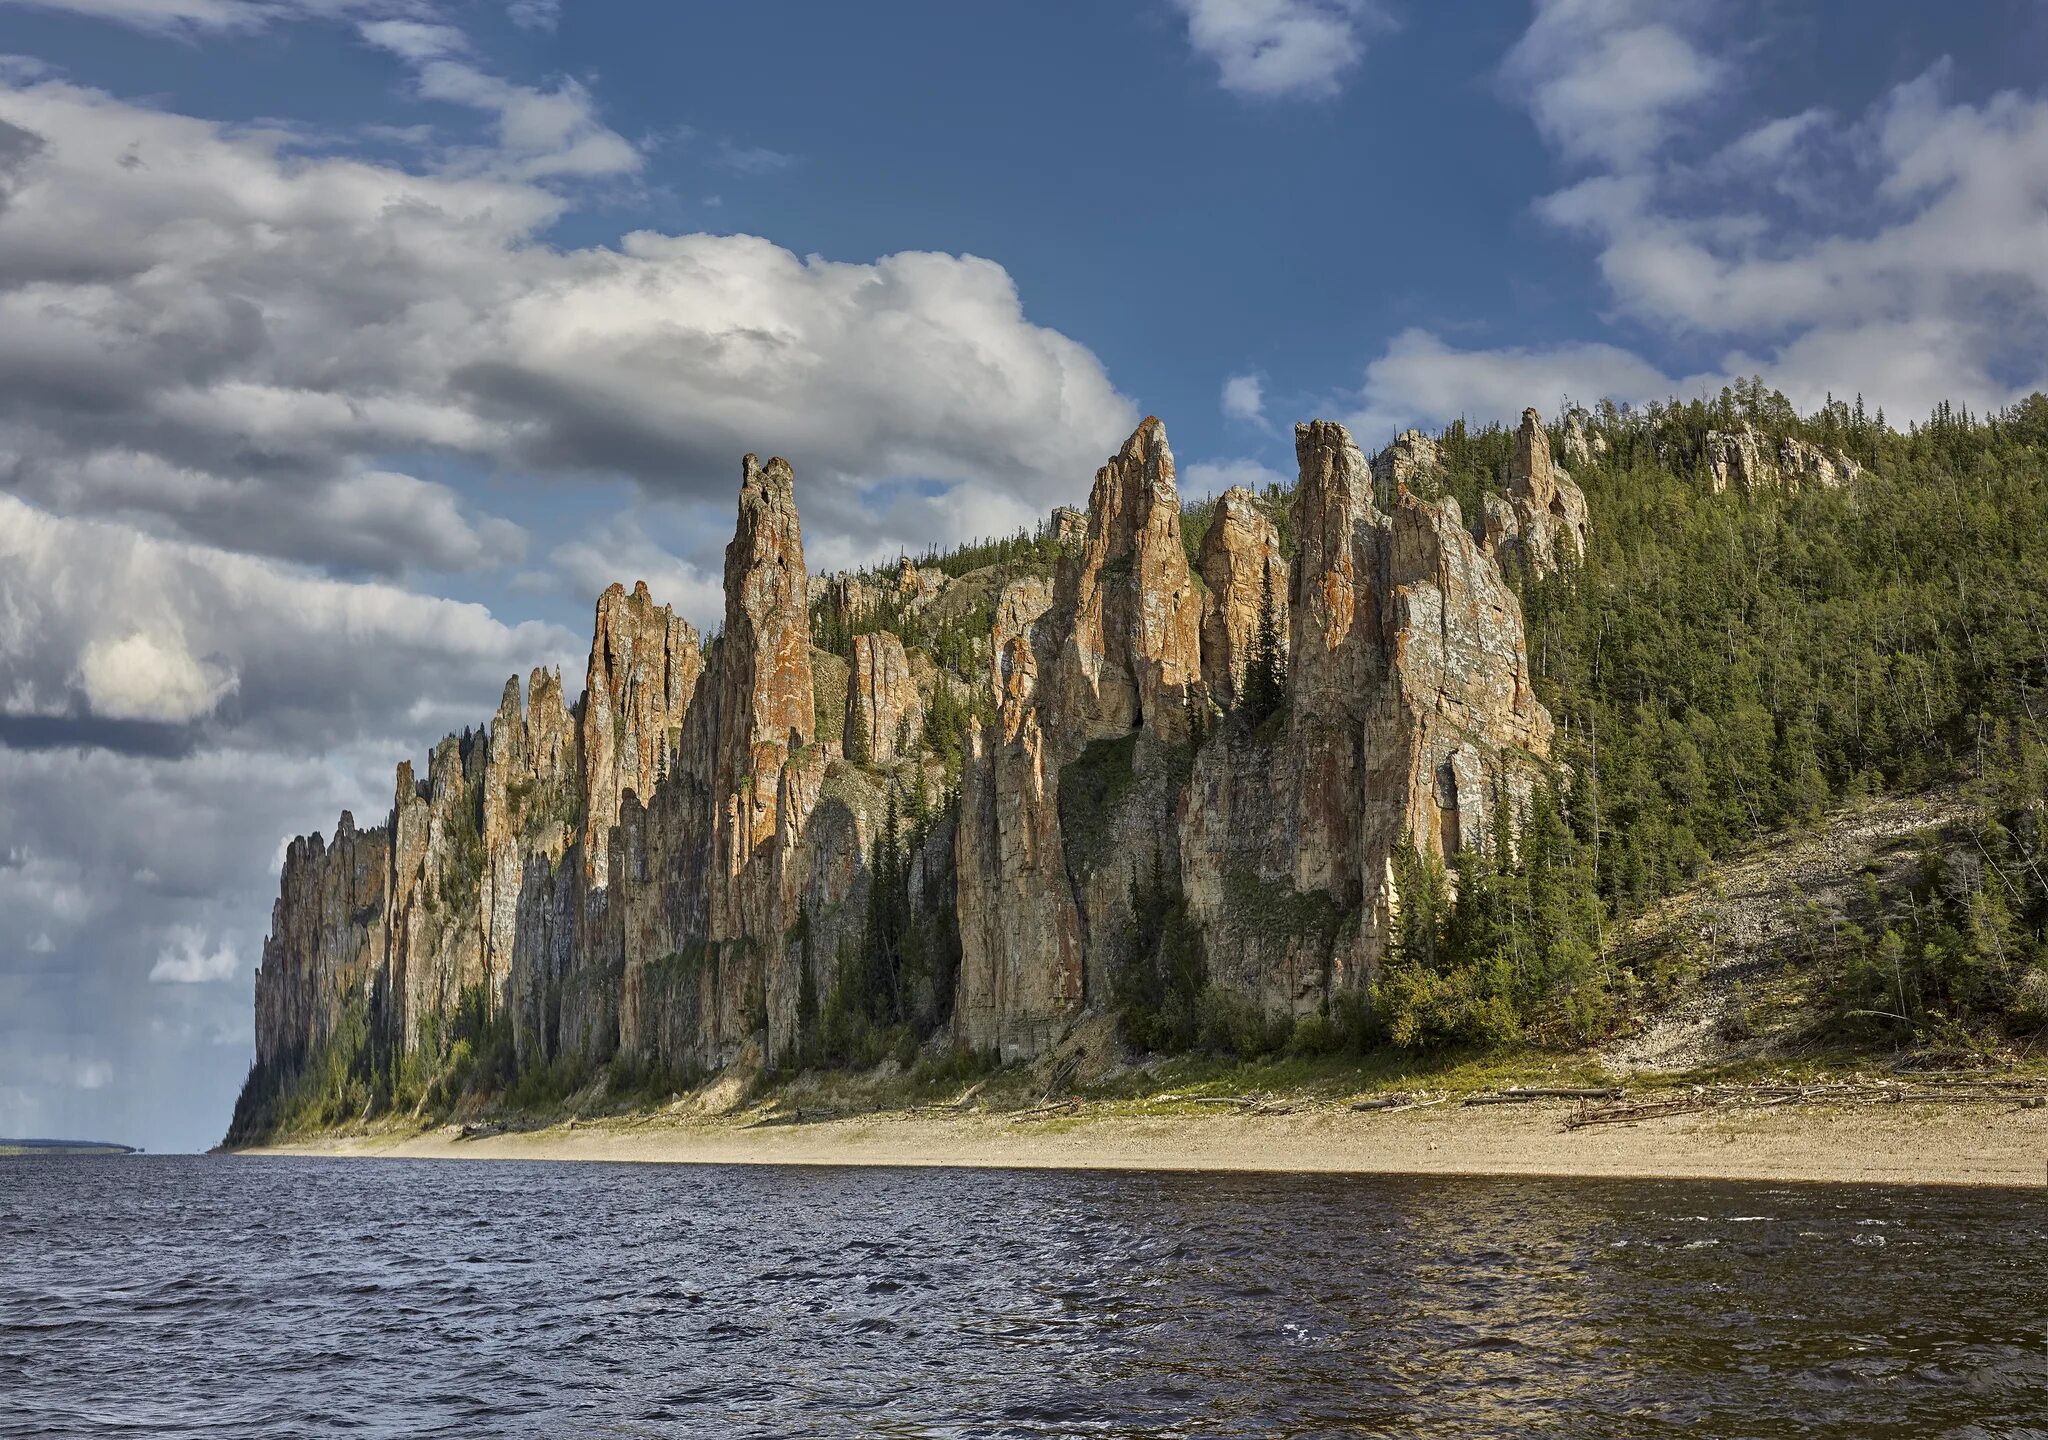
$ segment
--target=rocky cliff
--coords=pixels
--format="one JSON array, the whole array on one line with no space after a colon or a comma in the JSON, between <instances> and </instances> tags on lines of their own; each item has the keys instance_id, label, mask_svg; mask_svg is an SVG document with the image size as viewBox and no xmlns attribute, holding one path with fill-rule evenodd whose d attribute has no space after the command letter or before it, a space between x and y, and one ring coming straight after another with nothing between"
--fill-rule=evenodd
<instances>
[{"instance_id":1,"label":"rocky cliff","mask_svg":"<svg viewBox=\"0 0 2048 1440\"><path fill-rule=\"evenodd\" d=\"M1371 469L1340 424L1297 427L1298 484L1284 516L1245 490L1221 496L1191 565L1166 428L1149 418L1098 472L1086 511L1059 511L1038 557L960 576L908 562L854 578L807 576L791 467L745 457L719 637L709 643L640 585L599 597L583 694L571 705L552 671L508 682L492 723L435 746L422 782L402 763L388 820L292 842L256 988L258 1052L251 1090L271 1093L348 1036L374 1057L445 1058L458 1023L508 1036L515 1067L590 1067L618 1056L675 1071L711 1071L753 1048L770 1065L821 1052L869 988L868 1008L934 1045L1034 1056L1115 997L1116 977L1146 939L1132 897L1147 886L1182 897L1209 981L1277 1014L1306 1014L1370 980L1396 907L1392 858L1404 843L1448 855L1489 835L1496 812L1523 808L1549 757L1551 722L1531 690L1520 608L1500 560L1519 555L1535 573L1571 563L1587 541L1585 504L1530 411L1504 493L1490 497L1476 536L1451 500L1425 501L1405 484L1437 460L1425 437L1404 435L1376 503ZM1264 621L1289 672L1284 706L1255 717L1240 704L1245 666ZM836 650L813 646L813 613L834 616Z\"/></svg>"}]
</instances>

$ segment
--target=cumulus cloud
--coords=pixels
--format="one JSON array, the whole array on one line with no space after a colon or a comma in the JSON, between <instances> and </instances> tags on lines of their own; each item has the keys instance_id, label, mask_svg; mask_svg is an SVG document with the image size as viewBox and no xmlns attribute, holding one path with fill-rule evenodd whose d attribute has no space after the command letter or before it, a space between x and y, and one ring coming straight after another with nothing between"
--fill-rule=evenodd
<instances>
[{"instance_id":1,"label":"cumulus cloud","mask_svg":"<svg viewBox=\"0 0 2048 1440\"><path fill-rule=\"evenodd\" d=\"M1262 380L1254 374L1230 376L1224 383L1221 398L1221 409L1226 418L1247 423L1263 425L1265 418Z\"/></svg>"},{"instance_id":2,"label":"cumulus cloud","mask_svg":"<svg viewBox=\"0 0 2048 1440\"><path fill-rule=\"evenodd\" d=\"M1731 44L1715 48L1700 28L1717 7L1680 12L1631 0L1546 0L1503 68L1562 161L1581 176L1536 204L1539 219L1590 244L1617 317L1700 359L1691 376L1666 376L1635 352L1606 344L1454 351L1425 331L1404 332L1368 370L1359 415L1370 432L1460 413L1504 419L1521 403L1551 404L1559 394L1637 399L1705 391L1754 373L1805 408L1858 392L1897 421L1919 416L1943 399L1996 408L2048 383L2048 95L2005 91L1976 102L1953 99L1951 67L1942 61L1848 116L1814 106L1761 120L1750 114L1732 136L1710 136L1711 96L1741 94L1744 52ZM1680 119L1695 131L1680 143Z\"/></svg>"},{"instance_id":3,"label":"cumulus cloud","mask_svg":"<svg viewBox=\"0 0 2048 1440\"><path fill-rule=\"evenodd\" d=\"M1345 419L1362 445L1375 449L1409 426L1439 426L1462 416L1478 423L1511 419L1531 404L1549 413L1568 399L1589 402L1605 397L1634 402L1665 398L1696 381L1674 381L1653 365L1622 347L1594 342L1488 349L1458 349L1428 330L1413 327L1394 337L1383 354L1368 365L1356 408Z\"/></svg>"},{"instance_id":4,"label":"cumulus cloud","mask_svg":"<svg viewBox=\"0 0 2048 1440\"><path fill-rule=\"evenodd\" d=\"M227 548L318 564L340 571L393 576L409 570L476 571L516 562L525 555L527 536L521 527L501 517L479 514L451 487L390 470L346 468L331 476L279 479L257 474L226 474L200 466L182 465L140 449L110 445L85 453L32 424L0 428L0 487L50 510L115 515Z\"/></svg>"},{"instance_id":5,"label":"cumulus cloud","mask_svg":"<svg viewBox=\"0 0 2048 1440\"><path fill-rule=\"evenodd\" d=\"M234 948L225 941L214 943L200 930L191 926L175 926L172 930L165 945L159 952L149 974L150 982L164 984L205 984L235 979L242 968Z\"/></svg>"},{"instance_id":6,"label":"cumulus cloud","mask_svg":"<svg viewBox=\"0 0 2048 1440\"><path fill-rule=\"evenodd\" d=\"M101 635L87 642L81 655L77 682L93 714L115 719L186 723L210 714L222 697L234 690L238 678L227 668L197 660L174 632L152 634L139 630L117 638Z\"/></svg>"},{"instance_id":7,"label":"cumulus cloud","mask_svg":"<svg viewBox=\"0 0 2048 1440\"><path fill-rule=\"evenodd\" d=\"M1217 67L1220 85L1233 93L1256 98L1326 98L1339 93L1344 79L1363 56L1367 31L1384 20L1379 9L1365 0L1171 0L1185 18L1189 44L1196 53Z\"/></svg>"},{"instance_id":8,"label":"cumulus cloud","mask_svg":"<svg viewBox=\"0 0 2048 1440\"><path fill-rule=\"evenodd\" d=\"M151 514L187 536L299 559L362 567L379 554L436 569L502 563L519 537L432 483L403 475L385 457L426 451L542 475L626 474L653 495L728 498L736 456L750 449L788 454L812 491L851 494L892 478L1016 495L1029 506L1079 485L1137 417L1086 347L1029 320L1010 275L988 259L907 251L862 264L799 256L760 237L631 233L617 245L558 249L540 239L570 203L535 174L534 157L584 154L574 126L544 121L491 147L508 161L414 172L340 155L294 151L287 135L183 117L52 80L0 83L0 124L22 138L0 149L10 195L0 210L0 484L73 513ZM455 34L412 23L374 32L423 77L439 64L466 65Z\"/></svg>"},{"instance_id":9,"label":"cumulus cloud","mask_svg":"<svg viewBox=\"0 0 2048 1440\"><path fill-rule=\"evenodd\" d=\"M1533 22L1506 59L1502 73L1512 92L1524 100L1545 137L1569 160L1624 164L1640 159L1663 144L1679 114L1714 93L1727 68L1681 27L1688 20L1695 24L1712 13L1713 6L1674 7L1651 0L1538 0Z\"/></svg>"},{"instance_id":10,"label":"cumulus cloud","mask_svg":"<svg viewBox=\"0 0 2048 1440\"><path fill-rule=\"evenodd\" d=\"M57 516L0 495L0 674L7 677L0 722L72 716L179 726L203 723L215 737L258 736L307 749L342 743L366 734L412 734L438 723L453 729L482 715L507 674L578 653L581 643L556 627L535 623L507 627L480 606L430 597L384 583L340 581L258 558L157 538L118 523ZM17 742L36 731L17 724L10 731Z\"/></svg>"}]
</instances>

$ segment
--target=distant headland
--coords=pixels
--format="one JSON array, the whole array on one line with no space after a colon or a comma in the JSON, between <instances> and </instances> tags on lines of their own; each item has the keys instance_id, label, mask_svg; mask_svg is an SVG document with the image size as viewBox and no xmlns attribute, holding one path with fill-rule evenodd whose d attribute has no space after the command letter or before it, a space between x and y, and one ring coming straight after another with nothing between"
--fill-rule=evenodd
<instances>
[{"instance_id":1,"label":"distant headland","mask_svg":"<svg viewBox=\"0 0 2048 1440\"><path fill-rule=\"evenodd\" d=\"M65 1155L116 1155L141 1153L141 1148L108 1141L69 1139L29 1138L12 1139L0 1138L0 1158L17 1158L34 1155L60 1154Z\"/></svg>"}]
</instances>

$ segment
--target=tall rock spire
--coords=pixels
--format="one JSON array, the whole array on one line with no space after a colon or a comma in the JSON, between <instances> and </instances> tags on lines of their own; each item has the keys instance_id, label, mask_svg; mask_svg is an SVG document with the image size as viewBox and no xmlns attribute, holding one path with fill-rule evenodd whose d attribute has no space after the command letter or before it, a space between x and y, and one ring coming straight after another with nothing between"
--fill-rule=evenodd
<instances>
[{"instance_id":1,"label":"tall rock spire","mask_svg":"<svg viewBox=\"0 0 2048 1440\"><path fill-rule=\"evenodd\" d=\"M800 793L788 794L785 772L794 754L813 744L816 725L810 652L808 587L791 465L779 456L763 463L752 453L744 457L736 534L725 551L725 627L718 646L714 797L717 831L716 851L725 884L712 895L711 927L714 938L748 934L779 912L771 849L791 818L799 826L809 810Z\"/></svg>"},{"instance_id":2,"label":"tall rock spire","mask_svg":"<svg viewBox=\"0 0 2048 1440\"><path fill-rule=\"evenodd\" d=\"M1200 676L1201 603L1183 546L1173 457L1162 422L1150 416L1098 472L1091 495L1086 535L1077 556L1062 564L1055 587L1053 612L1071 621L1057 643L1050 680L1055 715L1049 726L1059 746L1077 748L1088 739L1125 733L1137 727L1171 741L1185 736L1187 688Z\"/></svg>"},{"instance_id":3,"label":"tall rock spire","mask_svg":"<svg viewBox=\"0 0 2048 1440\"><path fill-rule=\"evenodd\" d=\"M1281 553L1277 526L1263 513L1249 488L1231 487L1219 497L1200 548L1199 569L1207 591L1201 637L1203 680L1212 701L1226 709L1236 700L1263 610L1270 599L1280 648L1287 646L1289 565Z\"/></svg>"},{"instance_id":4,"label":"tall rock spire","mask_svg":"<svg viewBox=\"0 0 2048 1440\"><path fill-rule=\"evenodd\" d=\"M628 792L646 802L670 763L671 734L691 702L704 666L698 634L667 605L656 606L643 580L629 594L621 584L610 585L597 602L580 730L586 798L583 862L590 884L600 889L610 884L609 846Z\"/></svg>"},{"instance_id":5,"label":"tall rock spire","mask_svg":"<svg viewBox=\"0 0 2048 1440\"><path fill-rule=\"evenodd\" d=\"M1503 562L1522 561L1532 575L1543 576L1584 557L1589 535L1589 511L1583 494L1567 472L1554 464L1549 436L1536 409L1523 411L1509 468L1507 495L1487 496L1482 528L1486 543Z\"/></svg>"}]
</instances>

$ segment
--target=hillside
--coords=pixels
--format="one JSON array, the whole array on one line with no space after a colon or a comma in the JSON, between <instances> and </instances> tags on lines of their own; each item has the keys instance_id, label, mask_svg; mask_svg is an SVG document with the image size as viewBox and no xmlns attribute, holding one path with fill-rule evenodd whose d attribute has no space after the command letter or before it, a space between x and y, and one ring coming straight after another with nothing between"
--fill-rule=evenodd
<instances>
[{"instance_id":1,"label":"hillside","mask_svg":"<svg viewBox=\"0 0 2048 1440\"><path fill-rule=\"evenodd\" d=\"M423 781L402 764L389 817L293 842L257 988L258 1055L229 1136L240 1142L340 1124L552 1107L569 1094L642 1104L738 1066L780 1077L887 1063L941 1085L1002 1062L1058 1067L1084 1034L1113 1071L1154 1052L1232 1057L1578 1052L1624 1070L1917 1048L1973 1059L2022 1051L2048 1020L2038 817L2048 773L2034 716L2048 658L2040 610L2048 563L2028 541L2048 520L2048 400L1983 420L1943 411L1903 434L1845 404L1808 417L1750 385L1714 401L1400 437L1369 464L1340 425L1301 425L1292 493L1235 491L1182 512L1164 427L1150 419L1099 473L1086 511L1061 510L1037 532L847 575L807 574L790 467L747 457L720 634L705 639L640 587L601 597L583 695L545 671L509 685L492 725L436 746Z\"/></svg>"}]
</instances>

